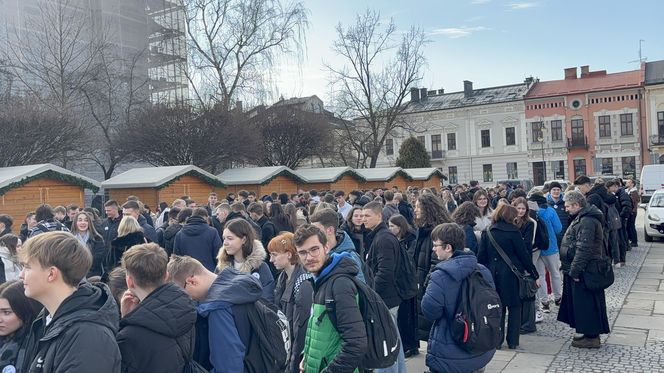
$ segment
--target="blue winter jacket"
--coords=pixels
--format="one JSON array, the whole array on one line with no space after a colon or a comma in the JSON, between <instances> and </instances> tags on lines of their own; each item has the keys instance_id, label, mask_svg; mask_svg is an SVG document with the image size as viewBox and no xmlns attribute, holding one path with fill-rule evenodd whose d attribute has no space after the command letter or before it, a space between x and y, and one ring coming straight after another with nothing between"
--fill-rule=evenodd
<instances>
[{"instance_id":1,"label":"blue winter jacket","mask_svg":"<svg viewBox=\"0 0 664 373\"><path fill-rule=\"evenodd\" d=\"M544 206L540 205L537 215L545 222L549 240L549 248L546 250L541 250L540 256L548 256L556 254L556 256L559 252L559 248L557 244L557 235L562 231L562 225L557 213L556 213L554 209L545 205ZM541 229L538 225L536 229Z\"/></svg>"},{"instance_id":2,"label":"blue winter jacket","mask_svg":"<svg viewBox=\"0 0 664 373\"><path fill-rule=\"evenodd\" d=\"M467 224L462 227L464 229L465 237L465 247L469 249L476 255L479 249L479 244L476 236L474 232L474 221L473 224Z\"/></svg>"},{"instance_id":3,"label":"blue winter jacket","mask_svg":"<svg viewBox=\"0 0 664 373\"><path fill-rule=\"evenodd\" d=\"M183 228L176 234L173 245L173 253L180 255L186 255L196 259L205 267L210 271L214 271L217 264L217 255L222 244L222 242L216 229L210 226L204 218L197 216L192 216L187 221Z\"/></svg>"},{"instance_id":4,"label":"blue winter jacket","mask_svg":"<svg viewBox=\"0 0 664 373\"><path fill-rule=\"evenodd\" d=\"M358 268L358 272L356 277L362 281L362 282L366 282L364 277L363 270L363 263L351 238L345 231L339 230L336 237L337 239L337 244L333 249L332 247L331 253L335 253L340 254L345 252L349 253L349 257L357 264Z\"/></svg>"},{"instance_id":5,"label":"blue winter jacket","mask_svg":"<svg viewBox=\"0 0 664 373\"><path fill-rule=\"evenodd\" d=\"M248 319L247 308L261 297L262 289L260 281L250 274L240 272L232 268L224 268L210 288L206 299L198 307L199 314L208 319L208 336L210 348L210 361L213 367L210 373L219 373L223 372L234 373L244 371L244 359L246 350L252 330Z\"/></svg>"},{"instance_id":6,"label":"blue winter jacket","mask_svg":"<svg viewBox=\"0 0 664 373\"><path fill-rule=\"evenodd\" d=\"M427 349L426 364L432 371L451 373L468 373L486 366L491 361L496 349L477 354L472 354L459 347L452 338L449 329L457 307L457 303L462 281L474 271L475 267L479 269L482 275L491 285L495 286L489 270L477 262L476 256L470 251L455 252L453 256L447 260L439 262L434 268L421 303L422 312L427 319L435 323L430 332Z\"/></svg>"}]
</instances>

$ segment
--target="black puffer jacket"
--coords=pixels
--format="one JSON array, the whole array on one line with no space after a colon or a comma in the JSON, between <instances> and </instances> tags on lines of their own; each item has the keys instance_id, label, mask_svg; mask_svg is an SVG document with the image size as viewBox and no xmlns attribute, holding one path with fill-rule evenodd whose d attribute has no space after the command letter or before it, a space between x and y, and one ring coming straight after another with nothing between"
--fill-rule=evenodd
<instances>
[{"instance_id":1,"label":"black puffer jacket","mask_svg":"<svg viewBox=\"0 0 664 373\"><path fill-rule=\"evenodd\" d=\"M593 259L601 258L603 250L605 253L604 237L603 228L604 230L603 214L593 205L588 205L580 210L570 224L563 239L561 249L560 247L561 269L564 273L568 273L573 278L579 278L585 269L588 262Z\"/></svg>"},{"instance_id":2,"label":"black puffer jacket","mask_svg":"<svg viewBox=\"0 0 664 373\"><path fill-rule=\"evenodd\" d=\"M105 284L83 282L71 296L65 299L55 313L50 323L46 325L47 310L45 308L33 323L27 346L24 367L30 367L23 372L31 373L115 373L120 372L121 356L115 337L118 327L119 316L116 302Z\"/></svg>"},{"instance_id":3,"label":"black puffer jacket","mask_svg":"<svg viewBox=\"0 0 664 373\"><path fill-rule=\"evenodd\" d=\"M120 320L120 329L117 335L117 341L122 357L122 373L137 372L150 372L179 373L183 371L185 362L192 358L195 332L194 326L197 316L195 305L188 295L177 286L171 283L167 283L154 290L135 309Z\"/></svg>"},{"instance_id":4,"label":"black puffer jacket","mask_svg":"<svg viewBox=\"0 0 664 373\"><path fill-rule=\"evenodd\" d=\"M187 221L183 228L176 234L173 245L173 253L180 255L186 255L196 259L202 263L209 271L213 271L216 266L217 255L222 244L221 240L216 230L208 224L205 218L198 216L191 216Z\"/></svg>"},{"instance_id":5,"label":"black puffer jacket","mask_svg":"<svg viewBox=\"0 0 664 373\"><path fill-rule=\"evenodd\" d=\"M177 234L184 226L178 223L174 224L169 226L164 229L163 234L163 246L169 256L173 253L173 249L175 238Z\"/></svg>"},{"instance_id":6,"label":"black puffer jacket","mask_svg":"<svg viewBox=\"0 0 664 373\"><path fill-rule=\"evenodd\" d=\"M620 217L624 220L628 219L632 213L633 207L632 201L630 197L623 188L619 188L616 193L617 199L618 197L619 206L615 206L618 210Z\"/></svg>"},{"instance_id":7,"label":"black puffer jacket","mask_svg":"<svg viewBox=\"0 0 664 373\"><path fill-rule=\"evenodd\" d=\"M88 273L87 277L96 276L100 276L105 272L103 267L105 259L106 261L107 251L106 244L101 236L93 237L91 236L87 241L87 246L91 252L93 259L92 267Z\"/></svg>"},{"instance_id":8,"label":"black puffer jacket","mask_svg":"<svg viewBox=\"0 0 664 373\"><path fill-rule=\"evenodd\" d=\"M389 309L397 306L402 302L396 286L396 277L398 274L398 261L400 246L399 242L395 235L390 232L384 222L380 222L368 235L369 240L371 240L371 246L367 255L366 265L371 271L373 278L369 279L369 284L381 297Z\"/></svg>"},{"instance_id":9,"label":"black puffer jacket","mask_svg":"<svg viewBox=\"0 0 664 373\"><path fill-rule=\"evenodd\" d=\"M585 196L589 204L593 205L598 208L603 215L605 222L608 215L608 205L616 204L616 200L615 196L609 194L608 190L603 184L599 184L592 187L590 191Z\"/></svg>"},{"instance_id":10,"label":"black puffer jacket","mask_svg":"<svg viewBox=\"0 0 664 373\"><path fill-rule=\"evenodd\" d=\"M416 268L418 284L417 306L418 318L418 339L426 342L429 338L429 334L431 329L432 323L425 318L421 310L421 301L425 293L427 280L430 273L439 261L436 256L432 255L433 243L430 236L434 227L426 226L418 229L414 252L414 257Z\"/></svg>"},{"instance_id":11,"label":"black puffer jacket","mask_svg":"<svg viewBox=\"0 0 664 373\"><path fill-rule=\"evenodd\" d=\"M565 209L564 202L564 194L562 193L557 201L552 198L551 195L547 196L547 202L550 207L554 209L554 210L558 216L562 226L561 231L557 236L558 245L559 249L565 232L570 222L570 216Z\"/></svg>"}]
</instances>

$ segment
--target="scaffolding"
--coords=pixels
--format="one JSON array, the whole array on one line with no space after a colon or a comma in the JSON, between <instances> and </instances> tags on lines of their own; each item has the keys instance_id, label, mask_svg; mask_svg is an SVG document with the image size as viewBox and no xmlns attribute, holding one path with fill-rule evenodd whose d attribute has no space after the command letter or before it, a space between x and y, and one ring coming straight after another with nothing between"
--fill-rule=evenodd
<instances>
[{"instance_id":1,"label":"scaffolding","mask_svg":"<svg viewBox=\"0 0 664 373\"><path fill-rule=\"evenodd\" d=\"M188 97L188 84L186 75L187 63L186 32L185 10L178 0L146 0L146 12L148 20L148 70L151 101L155 103L169 103L186 101Z\"/></svg>"}]
</instances>

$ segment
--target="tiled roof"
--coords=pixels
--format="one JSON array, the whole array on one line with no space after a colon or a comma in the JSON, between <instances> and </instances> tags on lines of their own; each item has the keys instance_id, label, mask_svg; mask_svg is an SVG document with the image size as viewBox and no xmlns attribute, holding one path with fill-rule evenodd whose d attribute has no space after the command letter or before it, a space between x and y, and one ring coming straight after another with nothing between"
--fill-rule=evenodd
<instances>
[{"instance_id":1,"label":"tiled roof","mask_svg":"<svg viewBox=\"0 0 664 373\"><path fill-rule=\"evenodd\" d=\"M316 183L335 182L345 175L350 175L357 179L363 180L365 179L350 167L331 167L329 168L318 168L298 169L294 171L297 174L303 179L310 183Z\"/></svg>"},{"instance_id":2,"label":"tiled roof","mask_svg":"<svg viewBox=\"0 0 664 373\"><path fill-rule=\"evenodd\" d=\"M100 187L99 182L84 176L49 163L43 164L20 166L0 168L0 190L11 186L15 184L18 186L29 178L30 179L36 178L43 174L47 178L49 173L63 175L72 181L72 183L79 185L87 189L93 190L95 193Z\"/></svg>"},{"instance_id":3,"label":"tiled roof","mask_svg":"<svg viewBox=\"0 0 664 373\"><path fill-rule=\"evenodd\" d=\"M429 180L432 176L437 175L441 177L444 177L441 171L437 168L431 167L433 168L415 168L403 169L403 171L407 173L414 180Z\"/></svg>"},{"instance_id":4,"label":"tiled roof","mask_svg":"<svg viewBox=\"0 0 664 373\"><path fill-rule=\"evenodd\" d=\"M285 166L275 166L271 167L238 168L226 170L217 176L225 185L249 185L264 184L270 181L274 178L278 176L284 175L304 184L306 182L291 169Z\"/></svg>"},{"instance_id":5,"label":"tiled roof","mask_svg":"<svg viewBox=\"0 0 664 373\"><path fill-rule=\"evenodd\" d=\"M150 167L142 168L134 168L113 177L101 183L104 188L110 189L125 188L157 188L167 183L176 178L189 174L200 177L213 185L222 186L224 185L217 177L198 167L191 165L185 165L181 166Z\"/></svg>"},{"instance_id":6,"label":"tiled roof","mask_svg":"<svg viewBox=\"0 0 664 373\"><path fill-rule=\"evenodd\" d=\"M528 89L528 83L526 83L477 89L474 89L471 97L466 98L463 91L430 96L415 102L408 102L404 113L413 113L429 111L459 108L463 107L508 102L522 100Z\"/></svg>"},{"instance_id":7,"label":"tiled roof","mask_svg":"<svg viewBox=\"0 0 664 373\"><path fill-rule=\"evenodd\" d=\"M568 79L538 82L531 88L530 92L526 95L526 99L564 95L613 90L618 89L639 87L642 82L642 75L641 70L630 71L601 75L572 79Z\"/></svg>"},{"instance_id":8,"label":"tiled roof","mask_svg":"<svg viewBox=\"0 0 664 373\"><path fill-rule=\"evenodd\" d=\"M664 59L659 61L655 61L646 63L645 74L645 85L655 84L659 84L664 83Z\"/></svg>"},{"instance_id":9,"label":"tiled roof","mask_svg":"<svg viewBox=\"0 0 664 373\"><path fill-rule=\"evenodd\" d=\"M411 176L404 172L404 170L399 167L391 167L387 168L374 168L356 169L355 171L369 182L374 181L388 181L400 174L408 179L412 179Z\"/></svg>"}]
</instances>

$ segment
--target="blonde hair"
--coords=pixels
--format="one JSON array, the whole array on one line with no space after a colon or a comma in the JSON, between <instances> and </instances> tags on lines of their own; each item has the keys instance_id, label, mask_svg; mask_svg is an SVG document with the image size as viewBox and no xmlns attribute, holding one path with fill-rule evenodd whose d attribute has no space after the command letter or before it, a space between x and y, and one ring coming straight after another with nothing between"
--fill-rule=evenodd
<instances>
[{"instance_id":1,"label":"blonde hair","mask_svg":"<svg viewBox=\"0 0 664 373\"><path fill-rule=\"evenodd\" d=\"M138 232L143 232L143 229L135 218L131 216L123 216L123 217L118 227L118 237L126 236L131 233Z\"/></svg>"},{"instance_id":2,"label":"blonde hair","mask_svg":"<svg viewBox=\"0 0 664 373\"><path fill-rule=\"evenodd\" d=\"M33 259L37 261L42 268L56 267L60 272L65 283L70 286L77 286L86 275L92 266L92 256L89 249L70 233L61 231L43 233L28 239L21 250L20 257L21 262L26 263Z\"/></svg>"},{"instance_id":3,"label":"blonde hair","mask_svg":"<svg viewBox=\"0 0 664 373\"><path fill-rule=\"evenodd\" d=\"M170 259L167 265L167 270L169 281L177 284L182 287L187 278L193 275L199 275L204 273L205 267L197 260L189 256L181 256L173 254Z\"/></svg>"}]
</instances>

